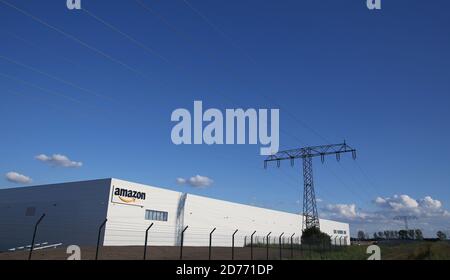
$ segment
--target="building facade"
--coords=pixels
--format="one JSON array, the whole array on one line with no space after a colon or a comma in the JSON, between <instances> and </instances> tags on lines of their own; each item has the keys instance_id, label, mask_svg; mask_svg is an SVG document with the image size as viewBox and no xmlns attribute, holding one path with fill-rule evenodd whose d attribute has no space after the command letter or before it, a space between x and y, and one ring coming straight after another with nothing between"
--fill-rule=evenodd
<instances>
[{"instance_id":1,"label":"building facade","mask_svg":"<svg viewBox=\"0 0 450 280\"><path fill-rule=\"evenodd\" d=\"M213 230L213 246L231 247L233 233L235 237L235 246L244 246L252 239L254 243L265 243L267 234L271 232L269 243L279 243L279 235L283 234L282 242L289 243L293 241L300 244L302 215L295 214L203 197L116 179L95 180L0 190L0 250L4 251L14 247L30 245L35 222L45 213L45 217L39 225L35 243L42 243L87 246L96 245L100 225L106 221L105 227L101 232L101 244L105 246L140 246L144 244L146 230L152 225L148 232L148 246L178 246L181 241L181 234L184 229L184 246L208 246L210 234ZM321 219L320 226L322 231L332 236L332 240L340 240L340 244L350 244L349 224Z\"/></svg>"}]
</instances>

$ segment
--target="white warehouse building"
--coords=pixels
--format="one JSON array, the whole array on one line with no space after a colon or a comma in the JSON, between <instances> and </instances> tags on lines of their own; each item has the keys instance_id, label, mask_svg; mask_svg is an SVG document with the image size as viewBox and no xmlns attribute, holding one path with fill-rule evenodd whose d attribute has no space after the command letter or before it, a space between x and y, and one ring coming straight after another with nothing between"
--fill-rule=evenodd
<instances>
[{"instance_id":1,"label":"white warehouse building","mask_svg":"<svg viewBox=\"0 0 450 280\"><path fill-rule=\"evenodd\" d=\"M265 242L265 238L270 231L269 243L278 243L279 236L283 233L283 242L289 243L293 237L294 242L300 243L302 217L301 215L219 200L116 179L94 180L0 190L0 252L30 244L35 223L44 213L45 215L38 227L35 243L89 246L96 245L100 226L106 219L106 224L100 235L100 241L102 246L144 246L146 229L153 223L148 232L148 246L179 246L181 234L184 228L184 246L208 246L210 232L215 228L213 235L213 246L231 247L233 233L235 233L235 246L243 246L250 243L251 234L255 243ZM349 231L349 224L321 219L320 230L330 235L339 244L350 244Z\"/></svg>"}]
</instances>

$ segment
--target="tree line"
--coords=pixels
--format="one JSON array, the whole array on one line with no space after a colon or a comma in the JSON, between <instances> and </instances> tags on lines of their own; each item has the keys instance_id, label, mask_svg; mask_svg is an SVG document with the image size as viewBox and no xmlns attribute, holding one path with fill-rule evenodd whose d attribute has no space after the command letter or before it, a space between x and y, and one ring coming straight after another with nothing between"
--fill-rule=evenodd
<instances>
[{"instance_id":1,"label":"tree line","mask_svg":"<svg viewBox=\"0 0 450 280\"><path fill-rule=\"evenodd\" d=\"M363 231L358 231L357 235L359 240L372 240L370 239L379 240L423 240L424 238L422 230L418 229L414 229L406 230L389 230L376 232L371 236ZM443 232L439 230L436 234L437 239L442 240L447 240L447 235Z\"/></svg>"}]
</instances>

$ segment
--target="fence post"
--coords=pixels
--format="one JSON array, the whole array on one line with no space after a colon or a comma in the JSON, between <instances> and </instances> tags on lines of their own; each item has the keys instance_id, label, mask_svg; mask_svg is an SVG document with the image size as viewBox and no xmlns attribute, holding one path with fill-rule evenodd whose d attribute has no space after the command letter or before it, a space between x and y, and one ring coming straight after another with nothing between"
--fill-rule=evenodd
<instances>
[{"instance_id":1,"label":"fence post","mask_svg":"<svg viewBox=\"0 0 450 280\"><path fill-rule=\"evenodd\" d=\"M146 229L145 238L144 251L144 255L143 259L146 260L147 244L148 236L148 232L150 229L154 224L155 223L151 223L149 227Z\"/></svg>"},{"instance_id":2,"label":"fence post","mask_svg":"<svg viewBox=\"0 0 450 280\"><path fill-rule=\"evenodd\" d=\"M304 258L303 247L303 243L302 238L301 236L299 240L300 244L300 253L302 260Z\"/></svg>"},{"instance_id":3,"label":"fence post","mask_svg":"<svg viewBox=\"0 0 450 280\"><path fill-rule=\"evenodd\" d=\"M232 260L234 260L234 252L235 240L235 236L238 231L238 229L236 229L232 236Z\"/></svg>"},{"instance_id":4,"label":"fence post","mask_svg":"<svg viewBox=\"0 0 450 280\"><path fill-rule=\"evenodd\" d=\"M29 260L31 260L32 256L32 253L34 249L35 239L37 231L38 226L46 215L45 212L39 219L36 223L34 229L31 245L29 254L28 259Z\"/></svg>"},{"instance_id":5,"label":"fence post","mask_svg":"<svg viewBox=\"0 0 450 280\"><path fill-rule=\"evenodd\" d=\"M332 240L330 237L329 251L331 252L332 250Z\"/></svg>"},{"instance_id":6,"label":"fence post","mask_svg":"<svg viewBox=\"0 0 450 280\"><path fill-rule=\"evenodd\" d=\"M257 231L254 231L251 236L251 245L250 243L251 249L251 260L253 260L253 237L256 232Z\"/></svg>"},{"instance_id":7,"label":"fence post","mask_svg":"<svg viewBox=\"0 0 450 280\"><path fill-rule=\"evenodd\" d=\"M293 233L290 238L291 245L290 243L291 247L291 258L292 260L294 256L293 252L294 252L293 248L294 250L293 245L293 240L295 233Z\"/></svg>"},{"instance_id":8,"label":"fence post","mask_svg":"<svg viewBox=\"0 0 450 280\"><path fill-rule=\"evenodd\" d=\"M105 225L106 225L107 219L105 219L101 225L100 225L98 233L98 237L96 251L95 260L98 260L99 247L100 243L101 236L101 232Z\"/></svg>"},{"instance_id":9,"label":"fence post","mask_svg":"<svg viewBox=\"0 0 450 280\"><path fill-rule=\"evenodd\" d=\"M284 235L284 231L279 237L279 247L280 261L282 258L282 236Z\"/></svg>"},{"instance_id":10,"label":"fence post","mask_svg":"<svg viewBox=\"0 0 450 280\"><path fill-rule=\"evenodd\" d=\"M183 252L184 238L184 234L185 232L188 228L188 226L186 226L181 233L180 248L180 260L182 260Z\"/></svg>"},{"instance_id":11,"label":"fence post","mask_svg":"<svg viewBox=\"0 0 450 280\"><path fill-rule=\"evenodd\" d=\"M342 245L342 235L339 239L340 242L339 243L340 248Z\"/></svg>"},{"instance_id":12,"label":"fence post","mask_svg":"<svg viewBox=\"0 0 450 280\"><path fill-rule=\"evenodd\" d=\"M323 257L324 249L324 242L322 238L320 241L320 246L319 251L321 260L323 260L324 256Z\"/></svg>"},{"instance_id":13,"label":"fence post","mask_svg":"<svg viewBox=\"0 0 450 280\"><path fill-rule=\"evenodd\" d=\"M266 237L266 259L269 260L269 248L270 238L271 232L269 232Z\"/></svg>"},{"instance_id":14,"label":"fence post","mask_svg":"<svg viewBox=\"0 0 450 280\"><path fill-rule=\"evenodd\" d=\"M337 235L334 239L334 247L336 250L337 246L337 237L338 237Z\"/></svg>"},{"instance_id":15,"label":"fence post","mask_svg":"<svg viewBox=\"0 0 450 280\"><path fill-rule=\"evenodd\" d=\"M312 238L312 242L309 242L308 246L309 252L309 259L312 260L312 247L314 243L315 239L314 235Z\"/></svg>"},{"instance_id":16,"label":"fence post","mask_svg":"<svg viewBox=\"0 0 450 280\"><path fill-rule=\"evenodd\" d=\"M331 251L332 249L332 241L333 235L331 235L330 238L330 242L328 247L328 251Z\"/></svg>"},{"instance_id":17,"label":"fence post","mask_svg":"<svg viewBox=\"0 0 450 280\"><path fill-rule=\"evenodd\" d=\"M212 240L212 236L214 232L216 229L215 227L210 233L209 238L209 260L211 260L211 256Z\"/></svg>"}]
</instances>

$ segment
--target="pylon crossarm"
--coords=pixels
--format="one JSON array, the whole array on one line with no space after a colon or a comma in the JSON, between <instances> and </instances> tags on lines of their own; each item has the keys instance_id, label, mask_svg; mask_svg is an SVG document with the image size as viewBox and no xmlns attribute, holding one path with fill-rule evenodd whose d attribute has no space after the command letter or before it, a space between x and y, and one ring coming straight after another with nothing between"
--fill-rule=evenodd
<instances>
[{"instance_id":1,"label":"pylon crossarm","mask_svg":"<svg viewBox=\"0 0 450 280\"><path fill-rule=\"evenodd\" d=\"M281 151L273 155L268 156L265 161L266 162L285 160L290 160L300 158L312 157L316 157L320 156L323 157L328 155L346 153L351 153L355 154L357 151L345 143L340 144L334 144L330 145L314 146L296 149L288 150Z\"/></svg>"}]
</instances>

